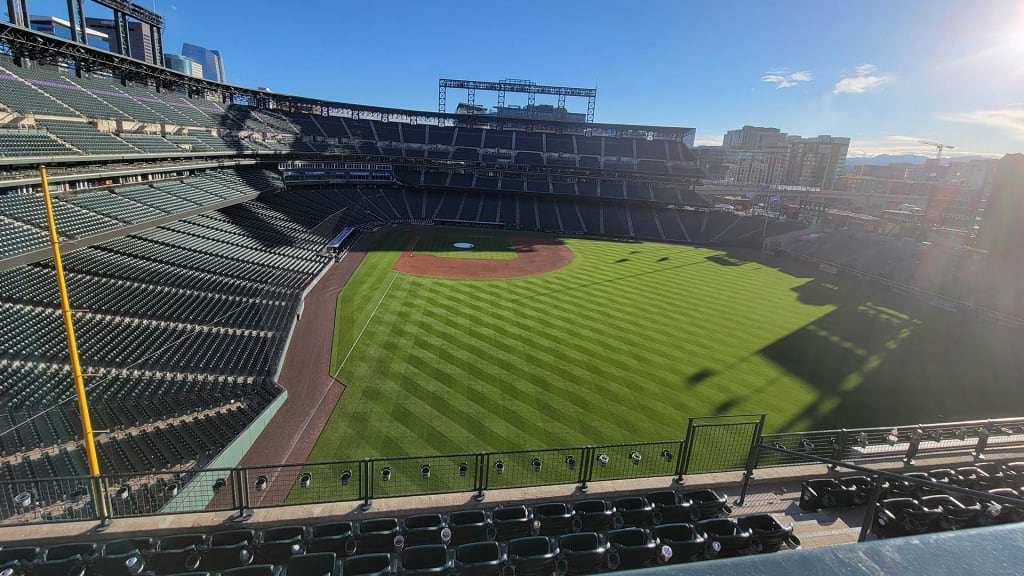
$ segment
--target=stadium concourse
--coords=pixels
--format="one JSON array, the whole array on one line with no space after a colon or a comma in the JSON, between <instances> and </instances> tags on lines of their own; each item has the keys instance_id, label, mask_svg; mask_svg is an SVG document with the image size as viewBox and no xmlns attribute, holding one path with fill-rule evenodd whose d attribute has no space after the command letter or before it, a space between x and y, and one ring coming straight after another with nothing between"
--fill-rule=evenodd
<instances>
[{"instance_id":1,"label":"stadium concourse","mask_svg":"<svg viewBox=\"0 0 1024 576\"><path fill-rule=\"evenodd\" d=\"M807 476L826 476L821 458L849 459L900 472L913 459L929 473L906 481L904 509L940 517L916 487L976 490L982 477L1000 479L968 507L979 514L948 512L960 522L1016 521L1017 450L1024 441L1024 421L1014 420L933 425L926 439L913 427L762 436L764 418L691 425L684 440L570 449L553 463L522 452L424 457L434 463L365 460L306 465L314 442L345 390L330 374L335 299L383 228L438 225L509 230L514 248L538 259L520 258L516 275L565 267L572 256L534 235L538 233L759 248L763 238L796 232L798 224L717 211L693 188L702 176L688 147L689 128L475 118L355 105L264 93L180 76L64 41L3 24L5 52L0 61L0 430L0 570L15 574L172 574L194 571L231 574L326 573L359 573L475 571L482 573L584 573L756 553L857 540L868 497L881 498L881 478L835 489L850 498L850 509L801 509ZM46 165L103 475L90 479L68 361L38 164ZM428 494L401 486L400 467L414 466L417 479L428 479L448 467L452 484ZM438 262L410 242L405 271L421 273L410 260ZM971 466L984 451L1008 466L983 469ZM256 509L251 529L224 525L236 512L243 518ZM515 474L543 472L556 479L531 485ZM301 489L332 485L305 506ZM114 523L102 537L88 532L98 521ZM466 502L471 492L486 495L484 503ZM906 524L923 532L947 525ZM771 449L802 449L773 459ZM325 249L345 231L336 253Z\"/></svg>"}]
</instances>

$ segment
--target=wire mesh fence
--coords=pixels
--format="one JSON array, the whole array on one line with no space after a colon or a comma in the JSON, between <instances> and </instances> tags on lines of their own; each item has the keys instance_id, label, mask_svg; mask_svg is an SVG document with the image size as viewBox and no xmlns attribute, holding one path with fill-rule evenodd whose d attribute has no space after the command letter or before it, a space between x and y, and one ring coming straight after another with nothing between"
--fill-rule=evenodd
<instances>
[{"instance_id":1,"label":"wire mesh fence","mask_svg":"<svg viewBox=\"0 0 1024 576\"><path fill-rule=\"evenodd\" d=\"M742 415L734 417L725 417L710 419L691 419L688 428L686 458L683 474L690 474L735 471L745 469L750 454L763 428L764 415Z\"/></svg>"},{"instance_id":2,"label":"wire mesh fence","mask_svg":"<svg viewBox=\"0 0 1024 576\"><path fill-rule=\"evenodd\" d=\"M836 459L842 455L845 443L845 431L839 430L789 433L767 434L762 436L761 444L776 445L794 451L826 458ZM767 467L805 465L808 461L793 456L777 452L763 450L758 453L757 467Z\"/></svg>"},{"instance_id":3,"label":"wire mesh fence","mask_svg":"<svg viewBox=\"0 0 1024 576\"><path fill-rule=\"evenodd\" d=\"M466 453L460 454L371 459L368 464L368 497L373 498L474 491L479 488L479 475L481 466L479 454Z\"/></svg>"},{"instance_id":4,"label":"wire mesh fence","mask_svg":"<svg viewBox=\"0 0 1024 576\"><path fill-rule=\"evenodd\" d=\"M171 471L156 473L109 474L100 477L103 494L106 500L109 515L114 518L166 514L197 512L209 509L216 493L213 486L218 485L217 491L231 492L232 488L230 482L221 487L216 479L232 474L230 470L199 471ZM232 509L229 504L219 509ZM233 501L233 497L227 497L227 501Z\"/></svg>"},{"instance_id":5,"label":"wire mesh fence","mask_svg":"<svg viewBox=\"0 0 1024 576\"><path fill-rule=\"evenodd\" d=\"M270 507L286 505L361 500L364 496L366 460L347 460L334 462L254 467L245 468L239 484L243 487L245 506L253 508Z\"/></svg>"},{"instance_id":6,"label":"wire mesh fence","mask_svg":"<svg viewBox=\"0 0 1024 576\"><path fill-rule=\"evenodd\" d=\"M582 482L585 469L587 449L582 447L571 448L494 452L485 454L483 464L483 482L480 486L484 489L493 489L576 483Z\"/></svg>"},{"instance_id":7,"label":"wire mesh fence","mask_svg":"<svg viewBox=\"0 0 1024 576\"><path fill-rule=\"evenodd\" d=\"M91 479L79 477L64 477L0 482L0 526L44 522L73 521L97 518Z\"/></svg>"},{"instance_id":8,"label":"wire mesh fence","mask_svg":"<svg viewBox=\"0 0 1024 576\"><path fill-rule=\"evenodd\" d=\"M624 444L605 445L591 448L592 456L592 463L589 469L588 481L593 481L678 475L686 441L674 440Z\"/></svg>"}]
</instances>

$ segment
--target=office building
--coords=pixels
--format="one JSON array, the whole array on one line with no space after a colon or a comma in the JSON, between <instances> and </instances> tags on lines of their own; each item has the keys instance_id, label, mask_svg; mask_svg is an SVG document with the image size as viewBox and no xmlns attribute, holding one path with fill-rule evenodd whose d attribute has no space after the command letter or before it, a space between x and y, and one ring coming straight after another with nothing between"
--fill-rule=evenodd
<instances>
[{"instance_id":1,"label":"office building","mask_svg":"<svg viewBox=\"0 0 1024 576\"><path fill-rule=\"evenodd\" d=\"M186 57L174 54L164 54L165 66L170 69L195 78L203 78L203 66Z\"/></svg>"},{"instance_id":2,"label":"office building","mask_svg":"<svg viewBox=\"0 0 1024 576\"><path fill-rule=\"evenodd\" d=\"M212 50L187 43L184 43L182 50L182 56L200 64L203 71L203 78L217 82L226 82L222 56L218 50Z\"/></svg>"}]
</instances>

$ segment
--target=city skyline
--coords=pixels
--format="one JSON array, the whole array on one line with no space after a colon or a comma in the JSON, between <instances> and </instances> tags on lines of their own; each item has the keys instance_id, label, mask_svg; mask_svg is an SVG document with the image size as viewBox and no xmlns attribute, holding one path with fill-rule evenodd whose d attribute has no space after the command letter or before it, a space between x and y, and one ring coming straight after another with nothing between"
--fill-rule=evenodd
<instances>
[{"instance_id":1,"label":"city skyline","mask_svg":"<svg viewBox=\"0 0 1024 576\"><path fill-rule=\"evenodd\" d=\"M953 0L937 0L922 11L919 6L872 0L856 4L824 4L800 0L777 6L730 2L705 4L652 1L624 7L610 2L526 3L503 14L501 32L495 33L493 15L454 1L435 6L403 1L388 10L388 35L358 23L380 18L374 7L307 0L298 10L310 18L280 18L280 2L253 0L242 13L229 4L176 0L155 5L166 18L165 47L187 42L219 48L231 62L233 84L268 87L276 92L365 104L427 110L435 109L438 77L492 80L515 76L545 83L599 88L596 119L602 122L689 126L697 129L696 144L721 144L724 132L741 125L775 126L802 135L834 134L851 137L849 157L886 153L931 155L934 151L920 139L954 144L953 155L995 156L1024 149L1024 82L1024 7L1002 3L980 3L967 10ZM67 11L62 0L30 0L31 13ZM87 4L88 15L100 10L95 4ZM297 53L308 61L295 66Z\"/></svg>"}]
</instances>

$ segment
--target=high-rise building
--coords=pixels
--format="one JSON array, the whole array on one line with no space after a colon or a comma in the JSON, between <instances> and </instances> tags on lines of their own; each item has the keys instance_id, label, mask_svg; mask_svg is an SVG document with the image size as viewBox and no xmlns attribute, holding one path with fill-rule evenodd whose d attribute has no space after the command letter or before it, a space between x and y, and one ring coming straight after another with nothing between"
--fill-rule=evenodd
<instances>
[{"instance_id":1,"label":"high-rise building","mask_svg":"<svg viewBox=\"0 0 1024 576\"><path fill-rule=\"evenodd\" d=\"M195 78L203 78L203 66L184 56L173 54L164 54L165 66L170 69Z\"/></svg>"},{"instance_id":2,"label":"high-rise building","mask_svg":"<svg viewBox=\"0 0 1024 576\"><path fill-rule=\"evenodd\" d=\"M998 259L1007 258L1016 260L1024 249L1024 154L1008 154L997 162L992 182L992 186L978 234L977 244L979 248L987 249L991 256Z\"/></svg>"},{"instance_id":3,"label":"high-rise building","mask_svg":"<svg viewBox=\"0 0 1024 576\"><path fill-rule=\"evenodd\" d=\"M784 183L791 186L830 189L834 186L838 170L845 163L851 139L821 135L814 138L804 138L797 136L790 136L785 139L788 150L788 162Z\"/></svg>"},{"instance_id":4,"label":"high-rise building","mask_svg":"<svg viewBox=\"0 0 1024 576\"><path fill-rule=\"evenodd\" d=\"M784 145L788 134L781 132L778 128L746 126L738 130L727 131L723 139L723 146L732 149L757 150Z\"/></svg>"},{"instance_id":5,"label":"high-rise building","mask_svg":"<svg viewBox=\"0 0 1024 576\"><path fill-rule=\"evenodd\" d=\"M67 20L53 16L44 16L32 15L30 18L30 26L32 30L52 35L61 38L70 40L72 37L70 29L70 24ZM108 35L105 31L95 29L89 25L87 20L87 25L86 32L88 45L97 48L110 51L110 39Z\"/></svg>"},{"instance_id":6,"label":"high-rise building","mask_svg":"<svg viewBox=\"0 0 1024 576\"><path fill-rule=\"evenodd\" d=\"M158 54L154 52L152 28L149 24L136 21L128 21L129 51L131 58L151 64L160 65ZM116 53L125 53L121 46L115 27L115 20L109 19L86 17L86 26L106 34L109 39L109 50Z\"/></svg>"},{"instance_id":7,"label":"high-rise building","mask_svg":"<svg viewBox=\"0 0 1024 576\"><path fill-rule=\"evenodd\" d=\"M222 56L218 50L212 50L187 43L184 43L182 50L182 55L189 59L202 65L203 73L203 78L217 82L226 82Z\"/></svg>"}]
</instances>

